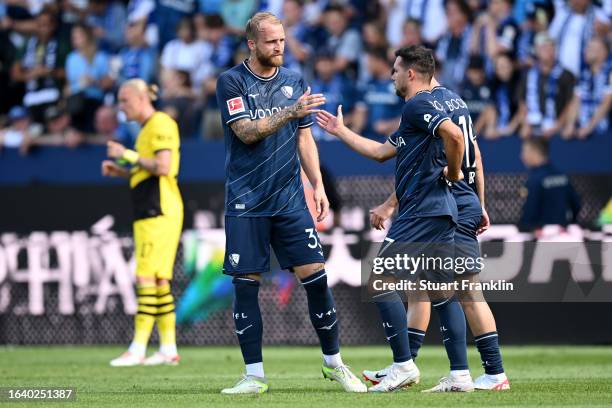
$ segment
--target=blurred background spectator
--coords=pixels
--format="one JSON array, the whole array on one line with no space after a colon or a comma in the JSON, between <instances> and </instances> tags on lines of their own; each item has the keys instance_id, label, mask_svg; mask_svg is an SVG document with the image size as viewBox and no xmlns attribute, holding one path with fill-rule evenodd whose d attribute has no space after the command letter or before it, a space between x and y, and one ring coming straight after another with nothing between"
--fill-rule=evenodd
<instances>
[{"instance_id":1,"label":"blurred background spectator","mask_svg":"<svg viewBox=\"0 0 612 408\"><path fill-rule=\"evenodd\" d=\"M459 93L469 105L477 134L493 139L501 137L560 137L579 140L608 136L610 116L610 54L612 2L593 0L257 0L42 0L2 2L0 10L0 115L6 116L15 105L25 107L32 122L48 128L47 108L54 107L70 115L70 127L82 136L82 142L95 142L97 110L108 116L116 111L116 90L123 81L136 77L161 86L160 107L179 119L182 137L203 136L203 140L217 140L223 137L215 91L218 74L249 57L244 36L244 23L256 10L269 10L279 15L285 25L285 68L300 71L314 90L327 94L326 110L335 111L341 103L349 125L380 141L394 125L398 107L392 88L389 71L396 47L423 44L433 47L438 63L438 81ZM120 112L116 113L118 136L130 141L139 129L134 124L122 122ZM318 140L333 140L314 128ZM42 138L36 144L50 144L54 138Z\"/></svg>"},{"instance_id":2,"label":"blurred background spectator","mask_svg":"<svg viewBox=\"0 0 612 408\"><path fill-rule=\"evenodd\" d=\"M93 30L90 26L78 24L72 28L72 45L74 50L69 54L66 62L67 96L66 104L74 126L78 130L85 132L93 131L93 121L97 108L101 106L106 92L111 90L114 82L110 76L110 60L107 53L98 49Z\"/></svg>"},{"instance_id":3,"label":"blurred background spectator","mask_svg":"<svg viewBox=\"0 0 612 408\"><path fill-rule=\"evenodd\" d=\"M522 101L526 117L522 124L521 136L525 138L533 136L539 136L550 138L564 128L565 123L568 119L570 104L573 97L575 79L571 72L564 68L556 59L556 48L554 40L545 33L539 33L535 40L536 54L536 64L527 71L522 87L523 96Z\"/></svg>"}]
</instances>

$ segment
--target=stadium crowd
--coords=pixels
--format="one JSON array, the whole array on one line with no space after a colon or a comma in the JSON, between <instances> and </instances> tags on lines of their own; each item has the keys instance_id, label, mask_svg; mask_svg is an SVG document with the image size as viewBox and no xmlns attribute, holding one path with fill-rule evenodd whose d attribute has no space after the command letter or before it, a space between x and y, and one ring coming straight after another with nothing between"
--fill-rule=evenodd
<instances>
[{"instance_id":1,"label":"stadium crowd","mask_svg":"<svg viewBox=\"0 0 612 408\"><path fill-rule=\"evenodd\" d=\"M488 0L110 0L2 0L0 10L0 146L20 149L25 155L33 146L58 145L76 147L84 143L103 143L113 138L131 146L138 130L133 123L125 122L116 106L116 90L127 79L140 78L160 86L159 108L177 119L182 138L222 139L221 117L215 94L217 75L249 56L243 29L248 18L259 9L273 12L283 20L286 35L285 67L303 72L314 91L327 95L326 111L334 112L342 103L347 122L354 130L379 141L397 129L402 102L395 92L390 76L393 51L402 45L425 44L435 49L440 83L458 92L468 104L478 136L490 139L505 137L553 137L586 139L608 135L612 97L612 59L608 51L611 43L612 0ZM316 127L312 130L318 140L334 140Z\"/></svg>"}]
</instances>

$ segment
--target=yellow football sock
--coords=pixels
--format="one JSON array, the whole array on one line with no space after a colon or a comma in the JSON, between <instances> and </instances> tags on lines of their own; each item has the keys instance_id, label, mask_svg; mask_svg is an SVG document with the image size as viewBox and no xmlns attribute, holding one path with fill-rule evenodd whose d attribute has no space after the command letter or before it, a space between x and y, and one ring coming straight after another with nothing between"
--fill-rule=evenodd
<instances>
[{"instance_id":1,"label":"yellow football sock","mask_svg":"<svg viewBox=\"0 0 612 408\"><path fill-rule=\"evenodd\" d=\"M149 286L139 285L137 289L138 308L135 318L135 327L134 342L146 348L154 325L157 312L157 291L154 285Z\"/></svg>"},{"instance_id":2,"label":"yellow football sock","mask_svg":"<svg viewBox=\"0 0 612 408\"><path fill-rule=\"evenodd\" d=\"M157 286L157 315L156 319L160 340L160 350L167 349L170 353L172 349L176 354L176 316L173 296L171 292L169 283L164 285Z\"/></svg>"}]
</instances>

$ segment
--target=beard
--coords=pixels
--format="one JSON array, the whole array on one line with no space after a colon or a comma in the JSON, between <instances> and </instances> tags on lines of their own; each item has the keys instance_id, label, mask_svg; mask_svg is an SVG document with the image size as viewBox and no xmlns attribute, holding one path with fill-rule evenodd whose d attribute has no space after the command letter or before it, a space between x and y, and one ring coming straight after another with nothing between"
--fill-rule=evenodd
<instances>
[{"instance_id":1,"label":"beard","mask_svg":"<svg viewBox=\"0 0 612 408\"><path fill-rule=\"evenodd\" d=\"M402 98L405 98L406 93L406 89L401 89L396 87L395 90L396 95Z\"/></svg>"},{"instance_id":2,"label":"beard","mask_svg":"<svg viewBox=\"0 0 612 408\"><path fill-rule=\"evenodd\" d=\"M272 68L279 67L283 65L284 59L282 54L278 55L274 55L268 56L264 55L258 50L256 50L256 57L261 66Z\"/></svg>"}]
</instances>

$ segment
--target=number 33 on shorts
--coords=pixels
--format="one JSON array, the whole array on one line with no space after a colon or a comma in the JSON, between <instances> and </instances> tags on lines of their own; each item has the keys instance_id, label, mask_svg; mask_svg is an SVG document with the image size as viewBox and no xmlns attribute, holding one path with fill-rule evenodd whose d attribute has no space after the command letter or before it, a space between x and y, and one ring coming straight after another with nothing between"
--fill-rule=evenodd
<instances>
[{"instance_id":1,"label":"number 33 on shorts","mask_svg":"<svg viewBox=\"0 0 612 408\"><path fill-rule=\"evenodd\" d=\"M308 235L309 242L308 243L308 247L312 249L317 249L320 255L323 256L323 252L321 244L318 238L318 234L316 232L314 228L308 228L304 230Z\"/></svg>"}]
</instances>

